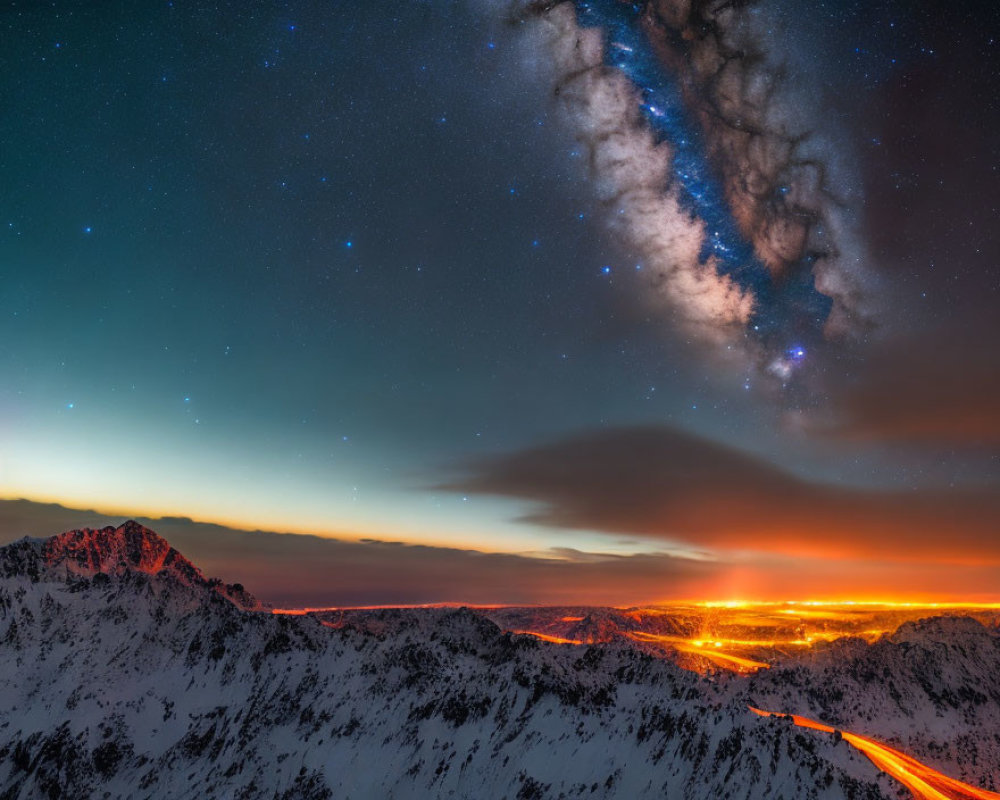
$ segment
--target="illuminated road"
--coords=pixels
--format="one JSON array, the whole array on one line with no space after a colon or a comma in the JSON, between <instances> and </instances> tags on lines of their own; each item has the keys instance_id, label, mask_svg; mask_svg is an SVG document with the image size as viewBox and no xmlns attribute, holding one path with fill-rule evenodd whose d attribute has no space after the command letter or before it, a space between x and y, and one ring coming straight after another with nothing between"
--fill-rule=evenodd
<instances>
[{"instance_id":1,"label":"illuminated road","mask_svg":"<svg viewBox=\"0 0 1000 800\"><path fill-rule=\"evenodd\" d=\"M566 638L535 631L525 630L510 630L509 633L517 635L528 635L550 643L561 644L582 645L587 643L579 640Z\"/></svg>"},{"instance_id":2,"label":"illuminated road","mask_svg":"<svg viewBox=\"0 0 1000 800\"><path fill-rule=\"evenodd\" d=\"M975 787L951 778L894 749L867 737L841 730L844 740L862 752L880 769L907 787L918 800L1000 800L1000 794ZM838 729L798 715L785 715L775 712L769 712L750 707L755 714L766 717L774 716L781 717L790 716L796 725L820 731L831 733Z\"/></svg>"},{"instance_id":3,"label":"illuminated road","mask_svg":"<svg viewBox=\"0 0 1000 800\"><path fill-rule=\"evenodd\" d=\"M761 669L770 668L769 664L724 652L719 648L723 647L723 642L708 642L701 640L690 640L679 637L654 634L637 631L626 634L629 638L639 642L667 645L680 652L696 655L706 659L721 667L739 672L751 672Z\"/></svg>"},{"instance_id":4,"label":"illuminated road","mask_svg":"<svg viewBox=\"0 0 1000 800\"><path fill-rule=\"evenodd\" d=\"M677 651L699 656L723 668L738 672L749 672L769 668L770 664L730 654L715 648L722 648L723 642L692 641L679 637L650 634L639 631L626 633L627 637L639 642L666 645ZM585 645L589 642L531 630L508 630L511 634L532 636L544 641L557 644Z\"/></svg>"}]
</instances>

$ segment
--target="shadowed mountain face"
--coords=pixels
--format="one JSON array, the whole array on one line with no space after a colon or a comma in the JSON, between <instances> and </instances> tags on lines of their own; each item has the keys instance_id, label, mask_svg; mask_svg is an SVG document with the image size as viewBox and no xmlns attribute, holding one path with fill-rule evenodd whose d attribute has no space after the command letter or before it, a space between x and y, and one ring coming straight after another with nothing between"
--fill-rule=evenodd
<instances>
[{"instance_id":1,"label":"shadowed mountain face","mask_svg":"<svg viewBox=\"0 0 1000 800\"><path fill-rule=\"evenodd\" d=\"M875 733L943 770L991 789L999 780L988 740L998 734L1000 699L981 688L1000 667L997 630L964 620L946 619L900 631L899 640L859 641L747 677L724 672L700 676L623 639L578 647L507 633L481 613L467 609L399 609L380 611L341 625L326 617L277 615L255 609L247 594L209 579L154 532L128 522L117 528L75 531L45 540L24 540L0 549L0 671L9 678L0 688L0 795L12 797L166 797L314 798L353 797L611 798L674 797L873 799L897 797L899 786L862 754L820 730L803 733L785 720L759 717L748 706L821 716L866 733L864 707L884 703L887 722ZM566 624L600 639L615 624L614 610L562 609ZM899 671L897 682L872 687L883 667Z\"/></svg>"}]
</instances>

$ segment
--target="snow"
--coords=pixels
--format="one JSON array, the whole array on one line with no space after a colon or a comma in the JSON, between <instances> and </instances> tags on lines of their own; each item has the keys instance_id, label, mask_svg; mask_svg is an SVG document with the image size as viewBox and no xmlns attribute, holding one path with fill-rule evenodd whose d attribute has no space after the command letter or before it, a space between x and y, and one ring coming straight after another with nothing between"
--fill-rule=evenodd
<instances>
[{"instance_id":1,"label":"snow","mask_svg":"<svg viewBox=\"0 0 1000 800\"><path fill-rule=\"evenodd\" d=\"M908 629L840 663L831 656L742 679L714 681L622 644L572 647L507 635L483 616L467 609L415 609L380 615L372 630L334 629L309 616L281 616L246 608L210 582L186 569L148 569L151 564L181 563L172 557L105 572L108 562L75 571L50 554L59 550L36 540L0 548L0 701L0 793L9 798L49 797L55 786L62 796L298 798L646 798L800 799L895 798L899 788L857 752L831 735L797 730L787 720L758 718L746 705L801 712L861 729L866 709L893 696L878 669L897 669L900 698L874 726L894 727L899 744L936 752L942 764L997 781L981 761L996 751L980 748L976 767L948 736L1000 724L995 695L978 705L965 692L998 672L997 632L961 624L953 641L942 645L949 627ZM937 680L938 694L955 700L930 706L923 680ZM122 553L109 546L116 566Z\"/></svg>"}]
</instances>

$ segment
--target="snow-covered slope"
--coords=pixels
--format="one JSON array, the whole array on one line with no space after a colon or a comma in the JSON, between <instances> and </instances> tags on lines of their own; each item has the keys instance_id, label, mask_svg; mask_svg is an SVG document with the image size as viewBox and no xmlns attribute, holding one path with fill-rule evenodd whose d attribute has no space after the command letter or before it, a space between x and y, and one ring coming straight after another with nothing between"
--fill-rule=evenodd
<instances>
[{"instance_id":1,"label":"snow-covered slope","mask_svg":"<svg viewBox=\"0 0 1000 800\"><path fill-rule=\"evenodd\" d=\"M805 734L784 720L758 718L747 711L741 698L727 698L712 681L623 646L562 647L502 633L493 623L465 609L401 613L379 633L329 627L310 617L279 616L255 610L246 594L206 579L154 533L130 523L117 529L75 532L44 541L23 540L0 550L0 794L5 797L427 798L432 797L519 798L866 798L895 797L896 787L859 754L830 736Z\"/></svg>"},{"instance_id":2,"label":"snow-covered slope","mask_svg":"<svg viewBox=\"0 0 1000 800\"><path fill-rule=\"evenodd\" d=\"M741 685L741 695L757 706L817 718L850 731L861 732L893 745L953 777L992 791L1000 791L1000 630L966 617L936 617L903 624L897 631L870 645L859 639L841 639L758 674Z\"/></svg>"}]
</instances>

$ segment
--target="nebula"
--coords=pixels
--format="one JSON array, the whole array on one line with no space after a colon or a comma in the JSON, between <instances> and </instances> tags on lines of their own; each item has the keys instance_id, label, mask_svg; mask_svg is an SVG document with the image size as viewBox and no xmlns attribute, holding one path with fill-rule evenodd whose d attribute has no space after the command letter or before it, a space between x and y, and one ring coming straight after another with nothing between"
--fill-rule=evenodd
<instances>
[{"instance_id":1,"label":"nebula","mask_svg":"<svg viewBox=\"0 0 1000 800\"><path fill-rule=\"evenodd\" d=\"M867 256L853 223L858 184L836 156L835 136L822 134L799 84L789 78L776 32L754 4L666 1L642 3L568 2L530 2L518 9L519 18L541 24L556 77L555 93L587 153L596 191L611 224L639 260L649 302L665 308L672 322L686 332L730 347L741 343L765 371L787 382L815 344L868 331L872 314L867 288Z\"/></svg>"}]
</instances>

